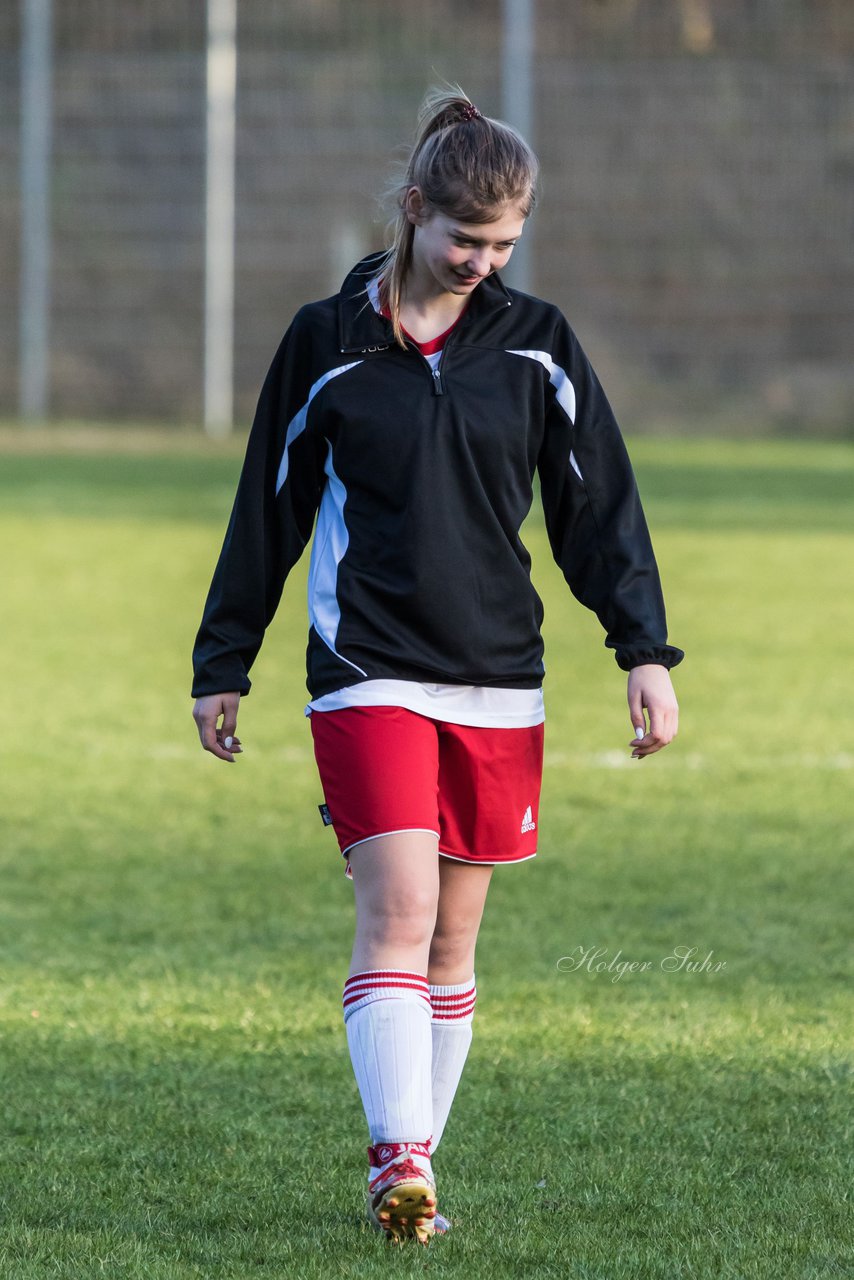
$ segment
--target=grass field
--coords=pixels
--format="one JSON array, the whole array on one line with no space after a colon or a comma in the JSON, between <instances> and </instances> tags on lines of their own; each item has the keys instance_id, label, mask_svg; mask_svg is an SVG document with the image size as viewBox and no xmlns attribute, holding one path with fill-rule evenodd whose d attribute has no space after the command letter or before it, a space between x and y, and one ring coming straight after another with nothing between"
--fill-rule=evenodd
<instances>
[{"instance_id":1,"label":"grass field","mask_svg":"<svg viewBox=\"0 0 854 1280\"><path fill-rule=\"evenodd\" d=\"M353 927L352 887L316 806L322 800L304 709L305 557L291 577L240 710L244 755L230 767L201 752L191 716L190 653L243 451L182 436L63 432L27 438L0 432L4 683L0 748L0 1278L370 1278L379 1276L566 1277L582 1280L781 1280L852 1276L854 710L850 693L854 645L854 449L823 443L629 440L663 576L671 637L689 656L673 676L682 711L679 738L655 758L632 762L625 684L595 618L573 600L552 560L536 509L525 536L546 608L546 763L538 858L495 874L476 960L479 997L471 1055L436 1163L440 1208L456 1226L427 1249L394 1250L362 1224L367 1132L347 1053L339 1004ZM570 963L591 947L608 963L650 962L632 973ZM679 947L696 948L697 971L661 963Z\"/></svg>"}]
</instances>

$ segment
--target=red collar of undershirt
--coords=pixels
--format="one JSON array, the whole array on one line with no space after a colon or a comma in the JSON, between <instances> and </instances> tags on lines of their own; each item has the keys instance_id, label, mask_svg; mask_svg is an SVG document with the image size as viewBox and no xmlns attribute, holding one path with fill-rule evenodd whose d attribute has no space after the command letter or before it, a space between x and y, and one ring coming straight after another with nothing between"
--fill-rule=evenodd
<instances>
[{"instance_id":1,"label":"red collar of undershirt","mask_svg":"<svg viewBox=\"0 0 854 1280\"><path fill-rule=\"evenodd\" d=\"M412 337L404 327L402 332L416 346L420 353L426 356L439 353L443 348L447 339L461 320L468 306L468 299L458 318L442 333L436 337L425 342L419 342ZM387 319L391 319L389 309L384 307L381 314Z\"/></svg>"}]
</instances>

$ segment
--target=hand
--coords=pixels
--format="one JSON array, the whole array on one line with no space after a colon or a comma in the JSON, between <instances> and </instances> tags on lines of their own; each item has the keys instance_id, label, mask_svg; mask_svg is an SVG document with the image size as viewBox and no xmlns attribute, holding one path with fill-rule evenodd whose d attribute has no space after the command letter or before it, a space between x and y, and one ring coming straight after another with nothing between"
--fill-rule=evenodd
<instances>
[{"instance_id":1,"label":"hand","mask_svg":"<svg viewBox=\"0 0 854 1280\"><path fill-rule=\"evenodd\" d=\"M632 758L640 759L657 751L672 741L678 731L678 705L668 669L658 664L644 664L630 669L628 680L628 701L633 729L645 729L643 709L647 708L649 715L649 730L644 732L643 737L631 740Z\"/></svg>"},{"instance_id":2,"label":"hand","mask_svg":"<svg viewBox=\"0 0 854 1280\"><path fill-rule=\"evenodd\" d=\"M235 762L234 755L242 752L241 740L235 736L240 692L228 692L202 696L196 700L193 711L202 746L219 758L231 763ZM217 720L221 714L223 718L222 728L217 728ZM230 749L224 743L231 738Z\"/></svg>"}]
</instances>

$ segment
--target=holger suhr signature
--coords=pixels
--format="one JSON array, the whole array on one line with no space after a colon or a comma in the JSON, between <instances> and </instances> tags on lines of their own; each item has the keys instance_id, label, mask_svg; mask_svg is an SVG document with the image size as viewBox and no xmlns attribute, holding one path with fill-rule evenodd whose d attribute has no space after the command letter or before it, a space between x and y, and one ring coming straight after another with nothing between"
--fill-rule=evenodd
<instances>
[{"instance_id":1,"label":"holger suhr signature","mask_svg":"<svg viewBox=\"0 0 854 1280\"><path fill-rule=\"evenodd\" d=\"M557 961L557 970L568 973L583 971L592 974L609 973L613 982L617 982L627 973L647 972L656 967L656 962L651 960L623 960L621 948L608 960L608 949L601 947L585 947L579 944L571 954L563 956ZM714 952L710 949L704 958L698 959L699 948L679 945L657 962L657 967L665 972L694 973L719 973L727 966L725 961L712 959Z\"/></svg>"}]
</instances>

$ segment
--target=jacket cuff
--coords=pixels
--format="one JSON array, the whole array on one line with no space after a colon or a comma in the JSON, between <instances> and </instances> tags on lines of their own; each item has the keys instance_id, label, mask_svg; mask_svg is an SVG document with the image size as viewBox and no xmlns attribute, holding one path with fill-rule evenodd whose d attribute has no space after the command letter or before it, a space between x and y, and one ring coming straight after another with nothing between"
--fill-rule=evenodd
<instances>
[{"instance_id":1,"label":"jacket cuff","mask_svg":"<svg viewBox=\"0 0 854 1280\"><path fill-rule=\"evenodd\" d=\"M669 670L682 661L685 655L681 649L668 645L643 648L618 648L615 654L615 660L621 669L628 672L635 667L646 664L654 664L661 665Z\"/></svg>"},{"instance_id":2,"label":"jacket cuff","mask_svg":"<svg viewBox=\"0 0 854 1280\"><path fill-rule=\"evenodd\" d=\"M237 676L233 672L221 674L211 673L200 674L194 679L191 690L191 697L196 698L220 693L238 691L243 698L248 695L252 683L246 675Z\"/></svg>"}]
</instances>

